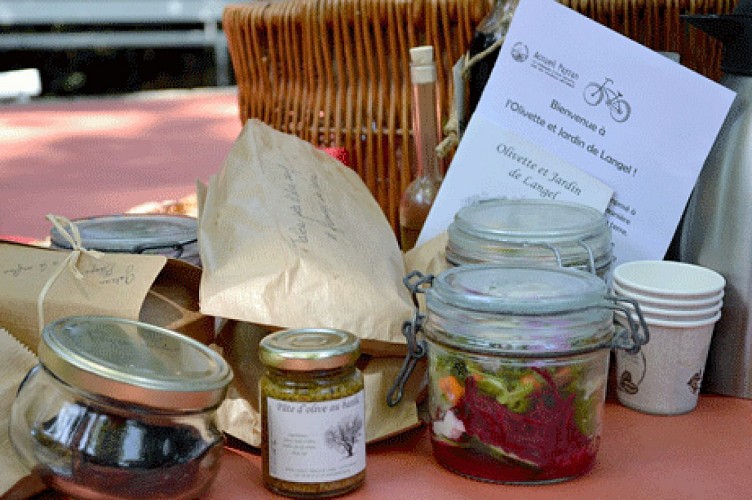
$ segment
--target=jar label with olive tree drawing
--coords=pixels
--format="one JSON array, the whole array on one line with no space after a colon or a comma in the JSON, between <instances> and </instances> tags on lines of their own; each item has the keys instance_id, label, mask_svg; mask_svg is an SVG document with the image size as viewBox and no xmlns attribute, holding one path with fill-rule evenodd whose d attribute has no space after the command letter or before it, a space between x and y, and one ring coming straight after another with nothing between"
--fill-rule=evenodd
<instances>
[{"instance_id":1,"label":"jar label with olive tree drawing","mask_svg":"<svg viewBox=\"0 0 752 500\"><path fill-rule=\"evenodd\" d=\"M348 478L365 470L365 404L363 390L345 398L312 402L293 402L267 397L268 424L269 472L271 476L285 481L311 483L334 481Z\"/></svg>"}]
</instances>

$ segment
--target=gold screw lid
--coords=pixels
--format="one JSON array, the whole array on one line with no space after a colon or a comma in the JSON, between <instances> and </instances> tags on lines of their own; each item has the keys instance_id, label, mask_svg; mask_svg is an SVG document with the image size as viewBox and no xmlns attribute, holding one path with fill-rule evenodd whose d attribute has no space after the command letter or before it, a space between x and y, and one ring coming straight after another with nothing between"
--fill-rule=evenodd
<instances>
[{"instance_id":1,"label":"gold screw lid","mask_svg":"<svg viewBox=\"0 0 752 500\"><path fill-rule=\"evenodd\" d=\"M270 334L262 339L259 346L259 356L262 363L267 366L284 370L297 371L307 371L335 369L354 364L360 355L359 340L356 336L343 330L319 328L285 330Z\"/></svg>"},{"instance_id":2,"label":"gold screw lid","mask_svg":"<svg viewBox=\"0 0 752 500\"><path fill-rule=\"evenodd\" d=\"M39 348L39 356L41 364L59 379L71 386L99 397L166 410L179 411L196 411L218 406L225 397L227 387L233 376L231 368L219 354L194 339L173 331L141 322L113 317L80 316L64 318L49 324L44 328Z\"/></svg>"}]
</instances>

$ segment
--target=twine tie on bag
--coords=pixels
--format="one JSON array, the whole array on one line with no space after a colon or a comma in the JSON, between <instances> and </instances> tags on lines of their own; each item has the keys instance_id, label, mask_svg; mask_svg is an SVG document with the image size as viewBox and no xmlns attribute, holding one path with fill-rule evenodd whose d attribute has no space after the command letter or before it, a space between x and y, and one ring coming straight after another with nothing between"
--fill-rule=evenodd
<instances>
[{"instance_id":1,"label":"twine tie on bag","mask_svg":"<svg viewBox=\"0 0 752 500\"><path fill-rule=\"evenodd\" d=\"M79 231L75 224L65 217L49 214L46 217L53 225L64 239L67 241L71 248L70 252L60 264L47 281L39 294L37 302L37 308L39 324L39 332L41 333L45 325L44 316L44 301L49 290L66 267L67 267L77 280L81 280L85 277L77 267L81 254L86 254L96 259L100 259L104 253L94 250L89 250L83 247Z\"/></svg>"}]
</instances>

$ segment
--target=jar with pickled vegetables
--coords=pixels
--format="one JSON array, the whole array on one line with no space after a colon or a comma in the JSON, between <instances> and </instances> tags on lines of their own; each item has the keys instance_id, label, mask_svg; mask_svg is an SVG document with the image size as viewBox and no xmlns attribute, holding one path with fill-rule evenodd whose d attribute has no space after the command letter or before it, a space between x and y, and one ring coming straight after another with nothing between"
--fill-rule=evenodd
<instances>
[{"instance_id":1,"label":"jar with pickled vegetables","mask_svg":"<svg viewBox=\"0 0 752 500\"><path fill-rule=\"evenodd\" d=\"M619 298L606 296L606 284L594 274L582 270L562 268L507 267L495 265L470 264L449 269L432 279L430 286L424 289L426 313L418 323L425 336L423 345L428 356L430 434L435 458L443 466L456 473L480 480L503 483L534 484L564 481L583 475L593 467L600 442L610 349L614 347L634 351L647 341L631 316L626 329L614 324L613 311L626 309ZM417 345L408 332L408 345Z\"/></svg>"},{"instance_id":2,"label":"jar with pickled vegetables","mask_svg":"<svg viewBox=\"0 0 752 500\"><path fill-rule=\"evenodd\" d=\"M259 356L266 370L259 383L261 397L262 437L262 466L265 486L273 492L293 497L325 497L343 494L359 487L365 481L365 405L363 376L355 364L359 357L359 339L350 333L332 329L297 329L277 332L263 338L259 347Z\"/></svg>"},{"instance_id":3,"label":"jar with pickled vegetables","mask_svg":"<svg viewBox=\"0 0 752 500\"><path fill-rule=\"evenodd\" d=\"M577 203L540 199L488 199L464 207L457 212L447 231L446 259L450 265L478 264L482 263L529 267L534 266L554 266L578 268L592 272L608 281L613 260L611 231L604 215L594 208Z\"/></svg>"}]
</instances>

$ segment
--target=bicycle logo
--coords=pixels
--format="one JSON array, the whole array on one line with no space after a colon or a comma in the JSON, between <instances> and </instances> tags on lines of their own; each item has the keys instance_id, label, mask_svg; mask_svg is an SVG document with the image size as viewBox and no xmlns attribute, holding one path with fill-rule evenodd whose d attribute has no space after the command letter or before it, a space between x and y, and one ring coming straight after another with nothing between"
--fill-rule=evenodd
<instances>
[{"instance_id":1,"label":"bicycle logo","mask_svg":"<svg viewBox=\"0 0 752 500\"><path fill-rule=\"evenodd\" d=\"M583 96L586 103L592 106L596 106L605 101L605 105L609 108L612 119L619 123L625 122L630 117L631 111L631 107L629 103L623 99L621 92L615 91L607 85L614 81L607 77L602 85L595 82L590 83L583 89Z\"/></svg>"}]
</instances>

